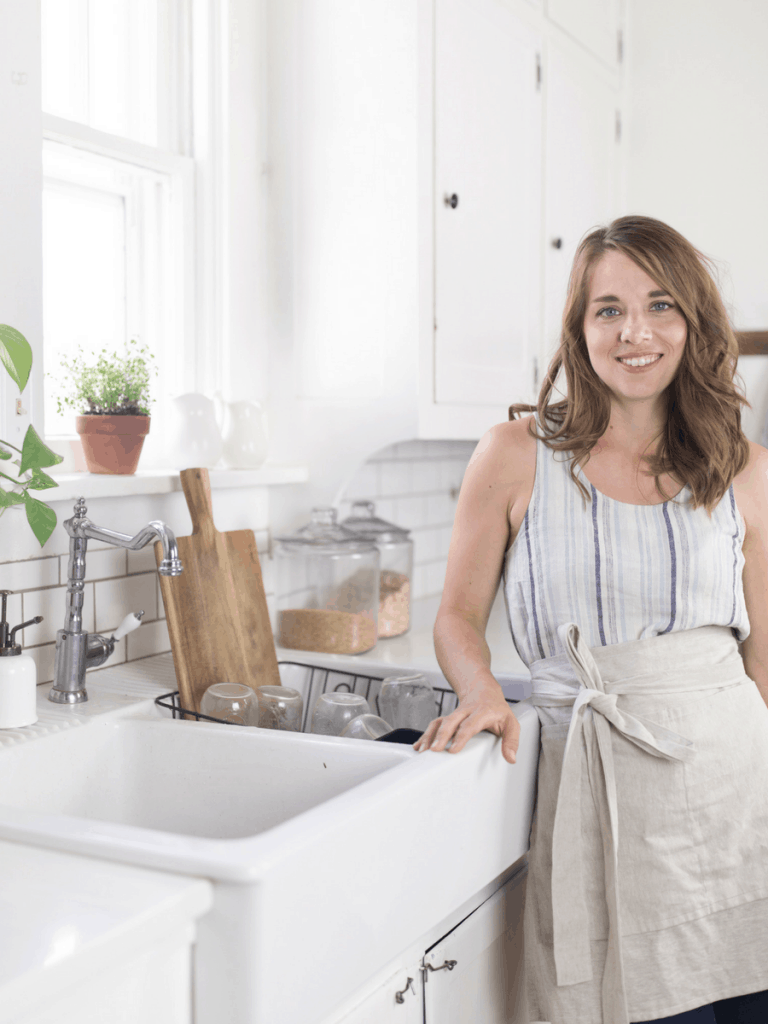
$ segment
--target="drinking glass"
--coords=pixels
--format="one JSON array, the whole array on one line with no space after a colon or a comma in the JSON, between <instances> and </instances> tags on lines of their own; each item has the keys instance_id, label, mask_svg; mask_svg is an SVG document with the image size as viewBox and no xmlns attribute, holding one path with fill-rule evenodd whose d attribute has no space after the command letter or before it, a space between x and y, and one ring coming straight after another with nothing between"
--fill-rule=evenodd
<instances>
[{"instance_id":1,"label":"drinking glass","mask_svg":"<svg viewBox=\"0 0 768 1024\"><path fill-rule=\"evenodd\" d=\"M372 714L361 714L351 720L343 730L341 735L348 738L365 739L374 740L393 731L392 726L379 716Z\"/></svg>"},{"instance_id":2,"label":"drinking glass","mask_svg":"<svg viewBox=\"0 0 768 1024\"><path fill-rule=\"evenodd\" d=\"M213 684L206 689L200 702L200 713L236 724L251 726L259 726L259 703L257 695L251 687L238 683L224 682Z\"/></svg>"},{"instance_id":3,"label":"drinking glass","mask_svg":"<svg viewBox=\"0 0 768 1024\"><path fill-rule=\"evenodd\" d=\"M257 688L260 710L260 727L269 729L301 732L303 705L303 699L298 690L284 685L264 685Z\"/></svg>"},{"instance_id":4,"label":"drinking glass","mask_svg":"<svg viewBox=\"0 0 768 1024\"><path fill-rule=\"evenodd\" d=\"M362 695L346 692L335 691L322 694L318 697L313 710L311 732L317 734L338 736L352 719L363 714L371 713L370 705Z\"/></svg>"},{"instance_id":5,"label":"drinking glass","mask_svg":"<svg viewBox=\"0 0 768 1024\"><path fill-rule=\"evenodd\" d=\"M392 728L410 728L423 732L437 715L437 705L433 688L424 675L420 673L402 673L386 677L382 682L378 697L378 705L381 716L387 721L392 723Z\"/></svg>"}]
</instances>

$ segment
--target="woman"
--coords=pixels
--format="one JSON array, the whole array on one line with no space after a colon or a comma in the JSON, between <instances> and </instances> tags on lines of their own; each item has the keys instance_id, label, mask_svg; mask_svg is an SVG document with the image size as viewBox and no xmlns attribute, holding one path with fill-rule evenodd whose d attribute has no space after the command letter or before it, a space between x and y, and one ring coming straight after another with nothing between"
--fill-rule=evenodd
<instances>
[{"instance_id":1,"label":"woman","mask_svg":"<svg viewBox=\"0 0 768 1024\"><path fill-rule=\"evenodd\" d=\"M730 1024L768 1023L768 454L741 433L740 405L749 405L733 384L739 348L706 259L676 231L655 219L635 216L619 219L583 239L572 267L561 338L536 406L518 405L480 440L468 466L459 497L443 595L433 632L438 662L460 699L456 711L431 723L415 747L457 753L481 729L500 735L502 755L513 764L521 727L491 672L485 629L501 577L515 647L531 671L532 697L542 726L536 804L531 832L524 918L526 1020L560 1024L622 1024L653 1021ZM568 382L568 399L547 408L561 365ZM514 421L516 412L535 410L535 416Z\"/></svg>"}]
</instances>

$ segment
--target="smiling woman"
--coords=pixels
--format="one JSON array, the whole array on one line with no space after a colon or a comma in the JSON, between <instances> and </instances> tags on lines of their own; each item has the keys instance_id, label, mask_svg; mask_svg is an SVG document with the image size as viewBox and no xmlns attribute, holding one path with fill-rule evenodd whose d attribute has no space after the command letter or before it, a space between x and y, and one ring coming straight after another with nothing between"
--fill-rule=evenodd
<instances>
[{"instance_id":1,"label":"smiling woman","mask_svg":"<svg viewBox=\"0 0 768 1024\"><path fill-rule=\"evenodd\" d=\"M537 437L554 451L573 451L571 474L587 501L587 491L574 472L596 452L620 452L637 466L644 461L662 497L670 497L660 486L661 478L686 482L692 490L694 509L703 505L710 516L732 481L748 464L751 446L741 430L741 405L752 406L734 385L739 348L708 259L672 227L651 218L629 215L589 234L578 247L571 272L560 346L549 367L537 405L517 404L510 407L510 420L521 412L537 410L543 422L546 415L560 428ZM551 406L547 405L561 367L566 373L569 399ZM661 359L637 370L619 361L627 356L661 355Z\"/></svg>"}]
</instances>

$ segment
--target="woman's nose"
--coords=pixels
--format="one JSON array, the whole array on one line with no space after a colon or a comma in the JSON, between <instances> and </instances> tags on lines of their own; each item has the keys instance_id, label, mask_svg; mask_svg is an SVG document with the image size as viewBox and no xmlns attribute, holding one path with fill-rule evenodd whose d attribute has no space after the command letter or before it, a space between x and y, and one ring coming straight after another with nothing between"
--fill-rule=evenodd
<instances>
[{"instance_id":1,"label":"woman's nose","mask_svg":"<svg viewBox=\"0 0 768 1024\"><path fill-rule=\"evenodd\" d=\"M650 327L642 318L628 318L625 323L620 336L622 341L635 341L639 342L651 340L652 334Z\"/></svg>"}]
</instances>

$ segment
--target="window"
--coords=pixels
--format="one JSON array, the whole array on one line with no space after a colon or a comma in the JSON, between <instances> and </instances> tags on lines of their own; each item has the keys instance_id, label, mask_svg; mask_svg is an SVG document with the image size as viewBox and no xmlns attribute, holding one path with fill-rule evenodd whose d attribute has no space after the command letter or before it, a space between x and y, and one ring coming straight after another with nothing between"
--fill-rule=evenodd
<instances>
[{"instance_id":1,"label":"window","mask_svg":"<svg viewBox=\"0 0 768 1024\"><path fill-rule=\"evenodd\" d=\"M153 352L159 375L152 388L154 422L141 463L160 464L164 403L158 400L196 388L195 312L210 316L210 263L195 256L196 222L206 207L195 194L195 179L201 177L192 139L193 83L200 69L193 67L193 0L42 0L43 212L43 313L45 380L44 413L47 438L75 437L73 413L58 414L56 398L61 355L119 350L135 336ZM200 29L207 29L208 4L194 0L196 10L207 8ZM207 388L215 388L218 381L206 379Z\"/></svg>"}]
</instances>

